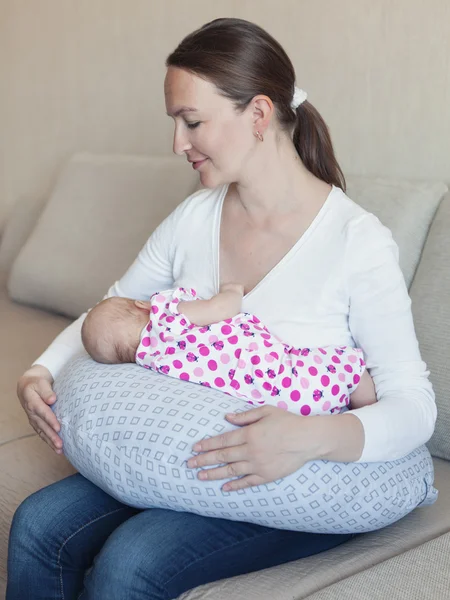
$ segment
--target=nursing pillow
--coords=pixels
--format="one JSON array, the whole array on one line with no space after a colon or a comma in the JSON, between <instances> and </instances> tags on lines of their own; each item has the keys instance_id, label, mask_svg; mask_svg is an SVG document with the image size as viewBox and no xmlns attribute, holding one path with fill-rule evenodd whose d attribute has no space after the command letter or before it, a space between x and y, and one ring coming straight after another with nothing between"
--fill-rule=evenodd
<instances>
[{"instance_id":1,"label":"nursing pillow","mask_svg":"<svg viewBox=\"0 0 450 600\"><path fill-rule=\"evenodd\" d=\"M270 483L225 493L221 488L227 480L202 481L196 477L201 468L188 468L185 463L194 454L192 447L195 442L238 428L225 419L225 414L254 409L244 400L227 395L220 391L151 371L134 364L103 365L93 361L90 357L80 356L66 366L55 380L56 403L52 407L61 425L64 453L73 466L84 476L119 501L137 508L157 507L238 521L245 521L275 528L299 531L327 533L357 533L375 530L395 522L420 505L432 504L437 499L437 492L433 486L433 463L427 448L422 446L401 459L380 463L342 463L320 460L308 462L296 472Z\"/></svg>"}]
</instances>

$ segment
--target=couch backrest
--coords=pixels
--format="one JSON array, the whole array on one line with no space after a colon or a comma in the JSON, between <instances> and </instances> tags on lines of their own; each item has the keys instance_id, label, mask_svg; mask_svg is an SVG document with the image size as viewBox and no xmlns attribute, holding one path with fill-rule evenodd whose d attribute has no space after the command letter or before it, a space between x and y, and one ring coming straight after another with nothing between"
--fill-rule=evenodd
<instances>
[{"instance_id":1,"label":"couch backrest","mask_svg":"<svg viewBox=\"0 0 450 600\"><path fill-rule=\"evenodd\" d=\"M382 222L391 229L400 251L400 264L410 291L414 321L422 356L428 367L436 396L438 415L435 432L427 445L434 456L450 460L450 242L450 192L443 196L444 185L354 177L348 180L348 195L356 200L365 208L379 217Z\"/></svg>"},{"instance_id":2,"label":"couch backrest","mask_svg":"<svg viewBox=\"0 0 450 600\"><path fill-rule=\"evenodd\" d=\"M422 356L431 372L430 377L435 390L438 409L438 417L435 432L428 445L432 455L450 460L450 265L450 193L448 193L441 202L431 225L423 252L410 291L414 319Z\"/></svg>"},{"instance_id":3,"label":"couch backrest","mask_svg":"<svg viewBox=\"0 0 450 600\"><path fill-rule=\"evenodd\" d=\"M349 176L347 180L347 194L364 208L377 216L392 232L393 236L399 247L400 259L400 265L408 287L411 285L430 226L440 202L448 188L443 182L427 182L400 180L355 176Z\"/></svg>"}]
</instances>

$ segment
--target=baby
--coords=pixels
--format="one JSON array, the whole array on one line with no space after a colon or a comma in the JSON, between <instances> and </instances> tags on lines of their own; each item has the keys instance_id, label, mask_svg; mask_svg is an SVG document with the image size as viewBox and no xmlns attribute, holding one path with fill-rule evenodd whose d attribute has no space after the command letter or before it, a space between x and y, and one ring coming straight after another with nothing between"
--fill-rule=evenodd
<instances>
[{"instance_id":1,"label":"baby","mask_svg":"<svg viewBox=\"0 0 450 600\"><path fill-rule=\"evenodd\" d=\"M179 288L156 293L147 301L115 297L102 301L89 312L82 326L82 340L87 351L95 361L106 363L124 363L133 362L167 375L219 389L228 394L245 399L252 404L271 404L304 416L338 412L346 405L356 408L376 402L374 383L366 370L361 349L348 347L296 348L284 343L268 331L255 315L240 312L244 289L242 285L229 283L221 286L218 294L208 300L198 299L193 289Z\"/></svg>"}]
</instances>

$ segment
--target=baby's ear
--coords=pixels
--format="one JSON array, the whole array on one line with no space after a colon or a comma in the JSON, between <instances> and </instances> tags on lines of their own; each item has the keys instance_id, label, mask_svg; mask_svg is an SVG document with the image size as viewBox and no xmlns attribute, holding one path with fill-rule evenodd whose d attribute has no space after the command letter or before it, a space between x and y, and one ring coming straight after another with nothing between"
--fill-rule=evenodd
<instances>
[{"instance_id":1,"label":"baby's ear","mask_svg":"<svg viewBox=\"0 0 450 600\"><path fill-rule=\"evenodd\" d=\"M150 301L136 300L135 299L135 304L138 308L147 312L150 312L151 308L151 304Z\"/></svg>"}]
</instances>

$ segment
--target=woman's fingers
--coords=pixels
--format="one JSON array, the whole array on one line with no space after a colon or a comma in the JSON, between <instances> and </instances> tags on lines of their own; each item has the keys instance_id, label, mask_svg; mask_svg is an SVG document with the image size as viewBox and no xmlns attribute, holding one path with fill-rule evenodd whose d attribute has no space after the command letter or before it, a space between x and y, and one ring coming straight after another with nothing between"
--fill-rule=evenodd
<instances>
[{"instance_id":1,"label":"woman's fingers","mask_svg":"<svg viewBox=\"0 0 450 600\"><path fill-rule=\"evenodd\" d=\"M51 427L56 432L60 432L60 425L54 413L48 405L49 403L53 403L52 397L57 397L48 383L45 381L34 389L32 397L30 392L30 407L33 413L39 417Z\"/></svg>"},{"instance_id":2,"label":"woman's fingers","mask_svg":"<svg viewBox=\"0 0 450 600\"><path fill-rule=\"evenodd\" d=\"M62 441L52 428L48 426L45 422L40 419L36 417L33 422L29 421L41 439L47 443L56 453L61 454L62 452Z\"/></svg>"},{"instance_id":3,"label":"woman's fingers","mask_svg":"<svg viewBox=\"0 0 450 600\"><path fill-rule=\"evenodd\" d=\"M17 393L22 406L26 413L31 426L38 434L53 450L59 454L62 452L62 441L58 434L61 428L59 423L55 415L49 406L55 402L56 396L52 388L53 378L50 372L44 367L39 365L35 365L28 370L19 380L17 384Z\"/></svg>"},{"instance_id":4,"label":"woman's fingers","mask_svg":"<svg viewBox=\"0 0 450 600\"><path fill-rule=\"evenodd\" d=\"M28 417L30 423L34 430L56 451L61 450L62 446L62 441L57 432L60 432L60 425L55 415L51 409L44 401L41 396L42 392L38 392L30 387L24 394L23 405Z\"/></svg>"},{"instance_id":5,"label":"woman's fingers","mask_svg":"<svg viewBox=\"0 0 450 600\"><path fill-rule=\"evenodd\" d=\"M51 443L51 445L55 450L62 449L62 441L58 434L54 430L51 426L49 426L45 420L41 419L36 419L35 422L37 427L36 431L40 434L41 431Z\"/></svg>"},{"instance_id":6,"label":"woman's fingers","mask_svg":"<svg viewBox=\"0 0 450 600\"><path fill-rule=\"evenodd\" d=\"M243 477L228 482L222 486L222 491L234 491L246 488L260 485L268 482L262 479L255 475L251 475Z\"/></svg>"},{"instance_id":7,"label":"woman's fingers","mask_svg":"<svg viewBox=\"0 0 450 600\"><path fill-rule=\"evenodd\" d=\"M233 491L241 489L260 485L269 481L269 480L257 475L253 473L250 463L243 461L212 469L209 469L202 471L198 474L198 478L203 481L214 480L227 479L230 477L236 477L238 478L227 482L222 486L222 491Z\"/></svg>"},{"instance_id":8,"label":"woman's fingers","mask_svg":"<svg viewBox=\"0 0 450 600\"><path fill-rule=\"evenodd\" d=\"M243 475L247 475L251 473L251 467L250 463L243 461L237 462L228 464L224 466L211 469L207 469L199 472L197 477L201 480L212 480L227 479L231 477L238 477Z\"/></svg>"},{"instance_id":9,"label":"woman's fingers","mask_svg":"<svg viewBox=\"0 0 450 600\"><path fill-rule=\"evenodd\" d=\"M45 390L41 393L41 397L44 402L49 405L53 404L56 400L56 395L50 387L50 390Z\"/></svg>"},{"instance_id":10,"label":"woman's fingers","mask_svg":"<svg viewBox=\"0 0 450 600\"><path fill-rule=\"evenodd\" d=\"M244 428L233 430L210 438L204 439L194 445L192 450L198 452L204 452L212 450L221 449L239 445L245 443L247 433Z\"/></svg>"},{"instance_id":11,"label":"woman's fingers","mask_svg":"<svg viewBox=\"0 0 450 600\"><path fill-rule=\"evenodd\" d=\"M236 463L245 459L246 457L246 448L244 444L239 446L233 446L219 450L211 451L192 457L188 460L187 465L189 468L206 466L207 465L216 465L226 463Z\"/></svg>"},{"instance_id":12,"label":"woman's fingers","mask_svg":"<svg viewBox=\"0 0 450 600\"><path fill-rule=\"evenodd\" d=\"M56 395L51 386L49 382L44 379L40 379L36 384L34 388L40 399L44 401L48 405L53 404L56 400Z\"/></svg>"}]
</instances>

